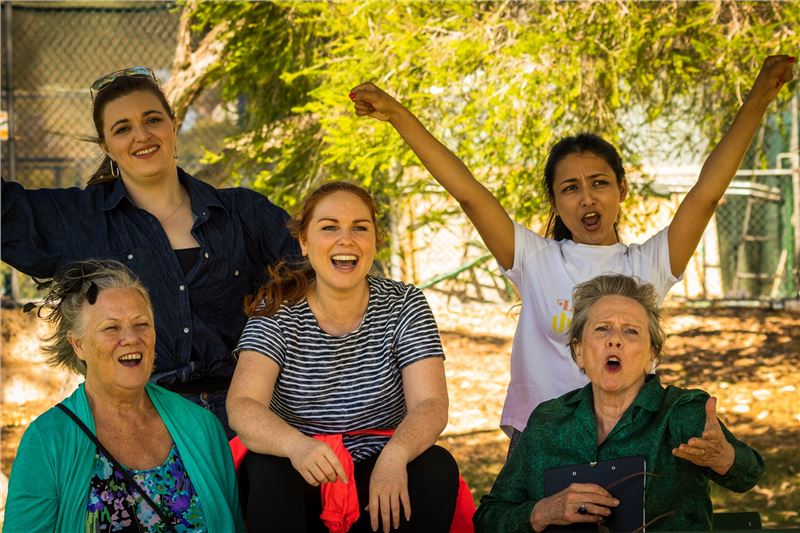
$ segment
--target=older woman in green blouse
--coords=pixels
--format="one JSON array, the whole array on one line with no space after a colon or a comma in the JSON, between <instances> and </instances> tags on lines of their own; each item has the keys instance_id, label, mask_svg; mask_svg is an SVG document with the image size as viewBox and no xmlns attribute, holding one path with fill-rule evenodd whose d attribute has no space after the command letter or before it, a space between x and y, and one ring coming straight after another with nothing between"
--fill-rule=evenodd
<instances>
[{"instance_id":1,"label":"older woman in green blouse","mask_svg":"<svg viewBox=\"0 0 800 533\"><path fill-rule=\"evenodd\" d=\"M645 492L645 518L648 522L660 516L647 530L710 530L712 512L708 483L709 479L731 490L743 492L754 486L763 472L763 460L757 452L735 438L716 417L716 399L701 391L662 386L658 376L649 373L658 360L665 339L654 288L623 275L600 276L577 286L574 293L574 312L569 337L573 359L591 381L587 386L540 405L533 412L517 448L500 473L489 495L484 497L474 518L477 531L493 532L540 531L551 525L603 522L620 503L606 490L597 484L575 483L546 498L542 481L547 468L636 456L645 457L647 471L659 477L647 477Z\"/></svg>"}]
</instances>

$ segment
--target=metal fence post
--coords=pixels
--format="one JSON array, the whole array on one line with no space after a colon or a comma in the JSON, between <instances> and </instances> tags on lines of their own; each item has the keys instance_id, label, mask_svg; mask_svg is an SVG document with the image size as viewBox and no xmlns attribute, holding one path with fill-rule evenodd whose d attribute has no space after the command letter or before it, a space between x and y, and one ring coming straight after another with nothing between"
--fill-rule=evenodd
<instances>
[{"instance_id":1,"label":"metal fence post","mask_svg":"<svg viewBox=\"0 0 800 533\"><path fill-rule=\"evenodd\" d=\"M5 29L6 47L6 55L4 59L6 67L6 74L4 86L6 105L8 135L7 144L7 159L5 163L6 174L5 178L15 181L16 175L15 136L14 103L13 80L13 55L12 22L12 5L11 0L2 0L2 13ZM10 279L8 285L10 296L16 302L19 298L19 275L16 269L11 268L8 275Z\"/></svg>"},{"instance_id":2,"label":"metal fence post","mask_svg":"<svg viewBox=\"0 0 800 533\"><path fill-rule=\"evenodd\" d=\"M793 252L794 260L792 275L794 282L794 297L800 297L800 145L800 128L798 124L798 91L795 91L790 104L791 123L789 147L792 176L792 191L793 203L792 201L793 212L791 218L794 236L794 248Z\"/></svg>"}]
</instances>

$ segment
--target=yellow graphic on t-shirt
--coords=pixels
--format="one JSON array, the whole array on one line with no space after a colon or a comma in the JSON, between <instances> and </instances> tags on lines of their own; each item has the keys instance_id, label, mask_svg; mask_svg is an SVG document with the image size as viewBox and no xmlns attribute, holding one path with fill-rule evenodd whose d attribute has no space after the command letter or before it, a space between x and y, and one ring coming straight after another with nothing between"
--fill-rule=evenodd
<instances>
[{"instance_id":1,"label":"yellow graphic on t-shirt","mask_svg":"<svg viewBox=\"0 0 800 533\"><path fill-rule=\"evenodd\" d=\"M556 300L559 309L552 317L552 328L555 333L560 334L564 334L570 326L572 319L572 302L568 299L560 299Z\"/></svg>"}]
</instances>

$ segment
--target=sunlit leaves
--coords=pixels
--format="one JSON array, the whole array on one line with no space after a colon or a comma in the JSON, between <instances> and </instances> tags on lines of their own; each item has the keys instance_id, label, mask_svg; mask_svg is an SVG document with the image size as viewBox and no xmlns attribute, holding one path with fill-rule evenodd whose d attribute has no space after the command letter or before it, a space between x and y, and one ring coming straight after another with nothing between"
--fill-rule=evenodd
<instances>
[{"instance_id":1,"label":"sunlit leaves","mask_svg":"<svg viewBox=\"0 0 800 533\"><path fill-rule=\"evenodd\" d=\"M401 200L415 191L431 189L431 179L423 172L408 170L420 165L389 125L354 116L347 95L350 88L366 80L379 84L415 112L523 222L548 209L538 185L548 146L564 135L587 130L599 133L620 146L628 166L635 166L638 156L627 147L641 145L640 132L622 125L658 123L665 139L686 135L675 124L690 124L708 139L717 140L745 95L765 55L782 51L795 54L800 48L795 26L800 17L800 3L786 2L364 2L286 2L197 3L196 28L207 28L223 19L243 21L227 50L221 81L226 98L240 101L244 134L229 140L234 166L243 180L266 191L284 205L291 206L306 190L327 179L342 178L364 183L388 198ZM703 148L676 143L682 150Z\"/></svg>"}]
</instances>

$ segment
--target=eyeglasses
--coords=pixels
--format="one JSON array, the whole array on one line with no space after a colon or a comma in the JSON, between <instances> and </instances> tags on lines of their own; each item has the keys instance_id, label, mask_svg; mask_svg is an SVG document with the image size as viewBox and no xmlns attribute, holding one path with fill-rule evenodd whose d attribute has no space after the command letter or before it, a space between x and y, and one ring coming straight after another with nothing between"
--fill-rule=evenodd
<instances>
[{"instance_id":1,"label":"eyeglasses","mask_svg":"<svg viewBox=\"0 0 800 533\"><path fill-rule=\"evenodd\" d=\"M90 87L90 93L93 102L98 93L99 93L110 85L116 80L122 77L145 78L151 78L156 84L160 86L158 80L153 72L150 68L142 66L135 66L110 73L103 76L94 81Z\"/></svg>"},{"instance_id":2,"label":"eyeglasses","mask_svg":"<svg viewBox=\"0 0 800 533\"><path fill-rule=\"evenodd\" d=\"M661 477L661 475L644 471L640 471L627 475L608 484L604 488L608 490L631 479L641 476L646 477ZM645 528L649 527L657 521L667 517L673 515L675 511L669 511L653 518L640 527L634 530L632 533L640 533L646 530ZM609 528L605 526L601 523L597 523L598 533L611 533Z\"/></svg>"}]
</instances>

